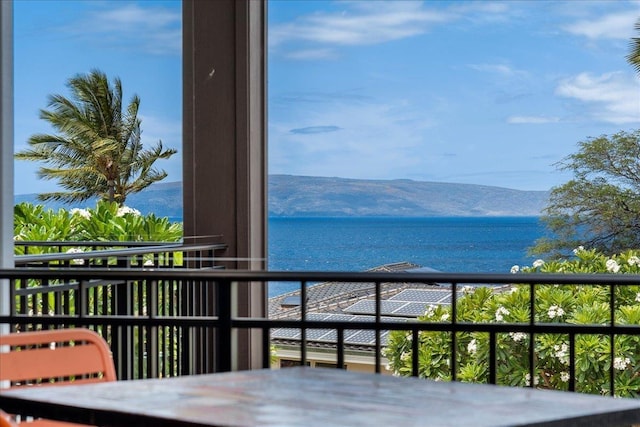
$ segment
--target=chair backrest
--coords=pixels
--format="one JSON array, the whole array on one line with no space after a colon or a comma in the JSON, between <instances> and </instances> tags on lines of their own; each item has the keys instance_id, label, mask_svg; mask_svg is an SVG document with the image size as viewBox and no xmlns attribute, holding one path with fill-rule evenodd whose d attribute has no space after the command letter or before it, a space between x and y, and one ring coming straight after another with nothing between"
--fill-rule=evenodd
<instances>
[{"instance_id":1,"label":"chair backrest","mask_svg":"<svg viewBox=\"0 0 640 427\"><path fill-rule=\"evenodd\" d=\"M10 416L6 413L4 411L0 410L0 427L18 427L18 424L14 422Z\"/></svg>"},{"instance_id":2,"label":"chair backrest","mask_svg":"<svg viewBox=\"0 0 640 427\"><path fill-rule=\"evenodd\" d=\"M15 333L0 335L0 382L10 381L10 388L26 386L47 386L76 384L113 381L117 380L114 365L109 347L101 336L91 330L82 328L51 330ZM8 351L3 352L3 346L8 346Z\"/></svg>"}]
</instances>

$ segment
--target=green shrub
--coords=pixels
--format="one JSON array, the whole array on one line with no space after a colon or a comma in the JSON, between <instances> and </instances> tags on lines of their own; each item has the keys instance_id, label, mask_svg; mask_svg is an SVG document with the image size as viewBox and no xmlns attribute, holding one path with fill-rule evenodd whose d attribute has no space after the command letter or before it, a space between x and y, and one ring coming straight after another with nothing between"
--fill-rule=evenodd
<instances>
[{"instance_id":1,"label":"green shrub","mask_svg":"<svg viewBox=\"0 0 640 427\"><path fill-rule=\"evenodd\" d=\"M116 202L101 202L93 209L61 209L57 211L28 203L17 204L14 209L14 240L19 241L131 241L177 242L182 238L182 223L171 222L165 217L161 218L151 214L143 216L136 210L125 206L120 208Z\"/></svg>"},{"instance_id":2,"label":"green shrub","mask_svg":"<svg viewBox=\"0 0 640 427\"><path fill-rule=\"evenodd\" d=\"M576 391L605 395L610 393L610 372L613 367L615 395L638 397L640 389L640 336L619 335L614 338L614 357L611 361L611 342L608 336L580 334L575 336ZM535 286L535 323L606 324L610 322L610 290L609 286L585 285L539 285ZM485 287L465 287L457 306L457 322L527 324L530 320L530 289L528 285L514 285L505 289ZM640 274L640 252L631 250L610 258L596 251L579 248L574 251L575 257L567 260L547 262L538 259L531 268L514 266L511 271L516 275L530 273L591 273ZM569 337L565 334L537 334L534 338L534 385L539 388L567 390L569 379ZM529 361L530 335L520 332L496 334L496 379L498 384L514 386L527 386L531 384ZM462 332L456 334L456 369L457 379L470 382L489 382L489 334L481 332ZM420 331L419 336L419 376L440 380L451 380L451 333L442 332ZM385 354L389 362L388 368L396 375L411 375L412 351L412 333L404 331L391 331ZM615 286L614 292L616 324L640 325L640 286ZM425 322L447 322L451 316L449 306L429 306L419 320Z\"/></svg>"}]
</instances>

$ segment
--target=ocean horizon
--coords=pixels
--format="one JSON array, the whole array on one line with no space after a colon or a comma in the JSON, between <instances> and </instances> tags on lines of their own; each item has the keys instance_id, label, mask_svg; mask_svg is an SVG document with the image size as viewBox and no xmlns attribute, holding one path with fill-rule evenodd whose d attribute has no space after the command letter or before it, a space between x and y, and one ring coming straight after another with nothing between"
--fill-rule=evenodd
<instances>
[{"instance_id":1,"label":"ocean horizon","mask_svg":"<svg viewBox=\"0 0 640 427\"><path fill-rule=\"evenodd\" d=\"M545 235L545 228L539 217L426 217L422 218L394 217L269 217L268 268L273 271L343 271L352 272L363 271L385 264L400 262L408 262L444 272L473 273L483 272L494 273L508 273L513 265L531 265L535 259L528 254L528 250L537 240ZM297 284L276 282L269 285L269 297L276 296L297 289Z\"/></svg>"}]
</instances>

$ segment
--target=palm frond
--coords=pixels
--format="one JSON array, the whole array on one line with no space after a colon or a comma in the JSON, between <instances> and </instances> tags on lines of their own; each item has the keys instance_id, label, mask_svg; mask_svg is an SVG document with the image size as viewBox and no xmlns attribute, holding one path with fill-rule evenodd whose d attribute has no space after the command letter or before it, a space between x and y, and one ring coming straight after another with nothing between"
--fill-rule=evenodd
<instances>
[{"instance_id":1,"label":"palm frond","mask_svg":"<svg viewBox=\"0 0 640 427\"><path fill-rule=\"evenodd\" d=\"M37 171L40 178L57 181L67 192L43 193L42 200L80 201L97 196L105 198L109 192L109 181L116 182L117 201L123 203L129 193L139 191L166 177L166 172L155 170L152 165L158 160L170 158L177 150L163 148L161 142L150 150L144 150L141 139L141 121L138 117L140 98L134 94L124 113L122 101L123 97L122 84L119 78L115 78L111 85L105 73L94 68L89 74L77 74L66 82L72 96L50 95L46 109L40 110L40 118L48 122L57 134L35 134L28 139L29 148L15 154L16 159L42 162L46 164Z\"/></svg>"}]
</instances>

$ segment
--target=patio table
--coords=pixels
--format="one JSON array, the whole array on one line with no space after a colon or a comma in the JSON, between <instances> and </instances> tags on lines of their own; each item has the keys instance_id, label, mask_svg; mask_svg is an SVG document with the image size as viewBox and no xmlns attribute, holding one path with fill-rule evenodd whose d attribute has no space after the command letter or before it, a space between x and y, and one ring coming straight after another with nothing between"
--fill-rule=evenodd
<instances>
[{"instance_id":1,"label":"patio table","mask_svg":"<svg viewBox=\"0 0 640 427\"><path fill-rule=\"evenodd\" d=\"M605 397L575 393L453 382L438 382L415 378L399 378L388 375L360 373L334 369L304 368L289 368L278 370L258 370L146 380L137 380L62 387L42 387L0 391L0 407L9 412L30 414L54 419L99 425L124 426L365 426L626 426L640 422L640 400Z\"/></svg>"}]
</instances>

